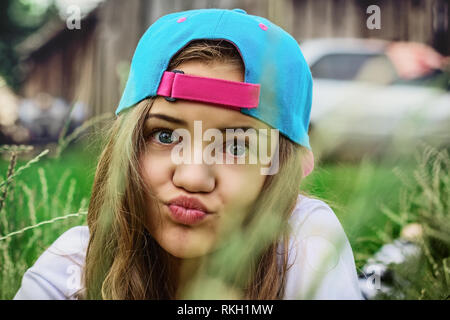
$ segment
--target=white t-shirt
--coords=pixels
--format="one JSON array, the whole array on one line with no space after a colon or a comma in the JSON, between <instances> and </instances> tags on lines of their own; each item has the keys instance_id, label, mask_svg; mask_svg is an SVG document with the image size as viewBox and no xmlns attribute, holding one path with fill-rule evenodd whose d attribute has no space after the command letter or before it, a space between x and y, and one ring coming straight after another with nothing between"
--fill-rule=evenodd
<instances>
[{"instance_id":1,"label":"white t-shirt","mask_svg":"<svg viewBox=\"0 0 450 320\"><path fill-rule=\"evenodd\" d=\"M290 239L290 251L288 263L293 265L288 269L284 299L363 299L359 286L353 254L350 244L338 219L330 207L322 201L299 195L297 203L290 219L293 233ZM74 299L73 295L81 288L81 278L89 236L88 226L78 226L70 229L64 233L41 255L32 267L27 270L23 277L21 287L13 299Z\"/></svg>"}]
</instances>

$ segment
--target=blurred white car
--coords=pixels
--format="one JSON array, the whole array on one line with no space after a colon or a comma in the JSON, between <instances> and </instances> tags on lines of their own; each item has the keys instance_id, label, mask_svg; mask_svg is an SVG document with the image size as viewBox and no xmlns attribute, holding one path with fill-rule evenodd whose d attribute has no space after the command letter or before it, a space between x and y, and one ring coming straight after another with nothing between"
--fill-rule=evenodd
<instances>
[{"instance_id":1,"label":"blurred white car","mask_svg":"<svg viewBox=\"0 0 450 320\"><path fill-rule=\"evenodd\" d=\"M416 146L418 138L434 145L450 144L450 94L448 90L448 74L438 69L445 60L432 49L421 44L409 43L396 43L379 40L353 39L334 39L308 40L300 43L302 51L309 65L314 79L313 102L311 117L313 148L325 154L339 152L343 152L360 155L367 152L386 151L386 146L405 149Z\"/></svg>"}]
</instances>

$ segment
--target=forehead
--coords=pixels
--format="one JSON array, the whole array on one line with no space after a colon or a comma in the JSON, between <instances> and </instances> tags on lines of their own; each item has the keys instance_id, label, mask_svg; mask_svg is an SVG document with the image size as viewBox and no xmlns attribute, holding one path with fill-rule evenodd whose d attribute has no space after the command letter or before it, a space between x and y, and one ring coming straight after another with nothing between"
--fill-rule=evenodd
<instances>
[{"instance_id":1,"label":"forehead","mask_svg":"<svg viewBox=\"0 0 450 320\"><path fill-rule=\"evenodd\" d=\"M230 109L205 103L201 103L188 101L167 102L163 97L157 97L150 110L148 115L155 114L162 115L181 120L186 122L186 126L192 126L194 121L202 121L204 128L246 127L261 128L270 128L269 126L258 120L244 114L239 111Z\"/></svg>"},{"instance_id":2,"label":"forehead","mask_svg":"<svg viewBox=\"0 0 450 320\"><path fill-rule=\"evenodd\" d=\"M188 125L192 125L194 121L202 120L204 128L244 127L265 128L270 128L268 125L254 118L244 114L238 110L234 110L229 108L207 103L183 100L178 100L174 102L170 102L162 97L157 97L154 102L148 114L160 114L185 121ZM217 62L207 64L197 61L189 61L179 65L176 69L181 70L188 74L205 77L215 78L233 81L244 81L244 75L242 70L233 65Z\"/></svg>"}]
</instances>

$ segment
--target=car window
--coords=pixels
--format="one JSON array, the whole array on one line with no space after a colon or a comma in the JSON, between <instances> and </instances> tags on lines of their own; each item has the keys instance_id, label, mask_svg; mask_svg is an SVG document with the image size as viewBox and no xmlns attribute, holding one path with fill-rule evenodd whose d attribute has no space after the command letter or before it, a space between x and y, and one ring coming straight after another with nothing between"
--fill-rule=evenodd
<instances>
[{"instance_id":1,"label":"car window","mask_svg":"<svg viewBox=\"0 0 450 320\"><path fill-rule=\"evenodd\" d=\"M320 78L340 80L364 80L371 81L372 79L367 78L365 70L368 65L373 65L375 61L377 65L386 64L382 71L385 73L389 73L389 78L391 78L391 74L393 70L386 56L382 54L330 54L321 58L311 66L311 73L314 78ZM386 75L377 74L375 78L382 76L386 79ZM361 73L365 73L363 79L360 78Z\"/></svg>"}]
</instances>

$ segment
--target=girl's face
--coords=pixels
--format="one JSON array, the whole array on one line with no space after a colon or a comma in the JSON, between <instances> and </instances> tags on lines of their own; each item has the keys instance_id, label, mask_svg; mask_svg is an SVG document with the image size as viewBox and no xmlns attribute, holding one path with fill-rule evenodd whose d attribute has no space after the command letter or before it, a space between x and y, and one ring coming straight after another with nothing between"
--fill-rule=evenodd
<instances>
[{"instance_id":1,"label":"girl's face","mask_svg":"<svg viewBox=\"0 0 450 320\"><path fill-rule=\"evenodd\" d=\"M162 248L177 258L195 258L213 251L221 236L230 232L249 212L263 185L266 176L261 174L260 170L262 166L259 161L255 164L236 164L226 164L225 159L235 159L248 156L248 149L239 147L233 141L226 141L225 128L254 128L258 133L258 129L271 129L267 125L238 111L203 103L180 100L173 102L166 101L164 97L157 97L147 117L144 132L147 146L140 159L142 178L155 197L148 199L146 227ZM170 139L174 129L185 129L191 135L191 155L193 160L194 153L203 150L215 140L194 143L199 130L194 134L194 121L201 121L202 130L201 135L208 129L213 128L223 131L223 164L209 164L192 161L178 164L173 160L172 151L179 141ZM236 81L244 81L244 76L241 70L232 65L222 63L206 64L195 61L188 61L176 67L187 74Z\"/></svg>"}]
</instances>

